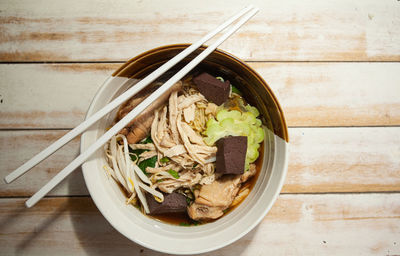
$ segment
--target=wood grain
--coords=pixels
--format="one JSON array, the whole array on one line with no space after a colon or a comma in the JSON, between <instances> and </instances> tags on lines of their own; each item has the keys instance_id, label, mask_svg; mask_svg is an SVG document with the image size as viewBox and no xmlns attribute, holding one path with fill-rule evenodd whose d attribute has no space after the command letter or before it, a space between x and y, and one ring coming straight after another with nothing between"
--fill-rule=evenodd
<instances>
[{"instance_id":1,"label":"wood grain","mask_svg":"<svg viewBox=\"0 0 400 256\"><path fill-rule=\"evenodd\" d=\"M282 106L289 126L363 126L400 125L400 63L264 63L251 62L251 66L262 75L278 98ZM0 65L1 86L0 97L0 128L6 129L21 128L72 128L82 122L91 100L102 83L120 64L12 64L8 65Z\"/></svg>"},{"instance_id":2,"label":"wood grain","mask_svg":"<svg viewBox=\"0 0 400 256\"><path fill-rule=\"evenodd\" d=\"M269 213L255 229L238 241L222 249L206 254L215 256L230 255L400 255L400 4L397 0L373 1L330 0L324 1L302 0L257 0L251 2L260 8L260 12L220 47L245 60L266 80L281 104L289 126L290 148L288 173L280 196ZM0 178L5 176L82 121L93 97L105 79L125 61L142 52L162 45L193 42L249 3L239 0L225 1L133 0L110 1L104 0L37 0L0 1ZM133 243L111 227L89 198L80 167L33 208L26 209L23 202L79 154L79 137L10 185L0 181L0 255L164 255Z\"/></svg>"},{"instance_id":3,"label":"wood grain","mask_svg":"<svg viewBox=\"0 0 400 256\"><path fill-rule=\"evenodd\" d=\"M252 67L262 75L278 98L283 109L289 126L355 126L400 125L400 63L251 63Z\"/></svg>"},{"instance_id":4,"label":"wood grain","mask_svg":"<svg viewBox=\"0 0 400 256\"><path fill-rule=\"evenodd\" d=\"M0 75L3 79L1 82L1 91L0 128L72 128L82 122L92 99L100 86L105 80L119 65L111 64L81 65L83 64L63 65L20 65L0 65Z\"/></svg>"},{"instance_id":5,"label":"wood grain","mask_svg":"<svg viewBox=\"0 0 400 256\"><path fill-rule=\"evenodd\" d=\"M3 178L42 150L43 150L53 142L65 134L66 131L0 131L0 174L1 178L0 189L0 197L6 197L25 196L32 195L38 190L60 171L70 162L79 155L79 148L80 138L78 137L44 161L22 176L10 184L5 184ZM48 194L51 195L88 195L80 167Z\"/></svg>"},{"instance_id":6,"label":"wood grain","mask_svg":"<svg viewBox=\"0 0 400 256\"><path fill-rule=\"evenodd\" d=\"M291 141L288 173L282 193L312 193L400 191L400 134L400 127L390 128L289 128L289 133ZM3 177L32 157L66 132L64 131L0 131L0 176ZM30 196L78 155L79 151L79 139L75 140L25 175L11 184L0 184L0 197L13 196ZM80 169L79 169L55 189L51 194L60 196L73 195L88 195Z\"/></svg>"},{"instance_id":7,"label":"wood grain","mask_svg":"<svg viewBox=\"0 0 400 256\"><path fill-rule=\"evenodd\" d=\"M117 61L126 60L144 51L166 44L194 42L207 32L245 6L246 2L235 0L227 3L212 1L184 2L176 0L172 1L119 1L109 5L106 1L89 0L69 2L60 0L44 0L37 2L23 1L0 1L0 61ZM309 61L400 61L400 4L396 1L377 1L371 0L358 2L347 0L317 2L310 0L294 1L296 0L271 1L258 0L252 2L260 8L260 13L220 47L246 60L263 61L267 60L282 61L294 60Z\"/></svg>"},{"instance_id":8,"label":"wood grain","mask_svg":"<svg viewBox=\"0 0 400 256\"><path fill-rule=\"evenodd\" d=\"M400 220L400 196L396 194L359 194L337 195L281 195L264 220L255 229L238 241L224 248L207 254L207 255L262 255L266 253L273 255L400 255L400 228L398 224ZM33 208L27 209L23 206L24 199L0 199L0 245L3 254L47 255L76 255L164 255L142 247L132 242L113 229L96 208L90 198L72 198L46 198Z\"/></svg>"},{"instance_id":9,"label":"wood grain","mask_svg":"<svg viewBox=\"0 0 400 256\"><path fill-rule=\"evenodd\" d=\"M381 127L378 128L293 128L289 130L290 141L288 174L282 192L294 193L325 192L356 192L379 191L400 191L400 127Z\"/></svg>"}]
</instances>

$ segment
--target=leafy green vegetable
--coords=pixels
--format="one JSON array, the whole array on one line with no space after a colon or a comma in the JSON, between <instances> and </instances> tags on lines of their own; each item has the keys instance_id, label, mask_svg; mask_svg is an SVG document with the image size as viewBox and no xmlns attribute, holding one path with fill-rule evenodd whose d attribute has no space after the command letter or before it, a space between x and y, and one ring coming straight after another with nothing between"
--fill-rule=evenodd
<instances>
[{"instance_id":1,"label":"leafy green vegetable","mask_svg":"<svg viewBox=\"0 0 400 256\"><path fill-rule=\"evenodd\" d=\"M256 119L260 112L256 108L249 105L246 105L243 112L236 110L232 110L222 109L217 112L216 119L212 118L207 121L206 126L206 131L202 133L207 136L203 139L208 145L212 145L219 139L229 135L236 136L247 136L248 145L246 154L245 171L249 169L249 164L253 162L258 158L259 154L258 150L262 141L264 140L264 131L262 127L262 123L260 119Z\"/></svg>"},{"instance_id":2,"label":"leafy green vegetable","mask_svg":"<svg viewBox=\"0 0 400 256\"><path fill-rule=\"evenodd\" d=\"M148 136L148 137L144 139L141 143L144 144L153 143L151 136Z\"/></svg>"},{"instance_id":3,"label":"leafy green vegetable","mask_svg":"<svg viewBox=\"0 0 400 256\"><path fill-rule=\"evenodd\" d=\"M238 88L232 85L231 86L232 93L236 93L237 94L242 95L242 94Z\"/></svg>"},{"instance_id":4,"label":"leafy green vegetable","mask_svg":"<svg viewBox=\"0 0 400 256\"><path fill-rule=\"evenodd\" d=\"M133 161L135 162L138 158L140 155L141 154L146 151L149 151L145 149L133 149L129 148L130 156L132 160Z\"/></svg>"},{"instance_id":5,"label":"leafy green vegetable","mask_svg":"<svg viewBox=\"0 0 400 256\"><path fill-rule=\"evenodd\" d=\"M135 162L138 158L138 156L134 154L131 154L130 156L132 161Z\"/></svg>"},{"instance_id":6,"label":"leafy green vegetable","mask_svg":"<svg viewBox=\"0 0 400 256\"><path fill-rule=\"evenodd\" d=\"M135 162L143 152L150 151L147 149L133 149L129 148L129 152L132 160L133 161ZM151 136L146 137L148 138L143 139L140 143L140 144L144 144L153 143L153 139L152 141Z\"/></svg>"},{"instance_id":7,"label":"leafy green vegetable","mask_svg":"<svg viewBox=\"0 0 400 256\"><path fill-rule=\"evenodd\" d=\"M162 163L166 163L170 161L171 160L167 157L164 157L160 159L161 164Z\"/></svg>"},{"instance_id":8,"label":"leafy green vegetable","mask_svg":"<svg viewBox=\"0 0 400 256\"><path fill-rule=\"evenodd\" d=\"M146 169L147 167L151 167L154 168L156 164L157 160L157 156L153 156L153 157L146 159L138 163L138 167L147 175Z\"/></svg>"},{"instance_id":9,"label":"leafy green vegetable","mask_svg":"<svg viewBox=\"0 0 400 256\"><path fill-rule=\"evenodd\" d=\"M180 176L179 173L174 170L170 169L167 171L167 172L172 175L175 179L179 179Z\"/></svg>"}]
</instances>

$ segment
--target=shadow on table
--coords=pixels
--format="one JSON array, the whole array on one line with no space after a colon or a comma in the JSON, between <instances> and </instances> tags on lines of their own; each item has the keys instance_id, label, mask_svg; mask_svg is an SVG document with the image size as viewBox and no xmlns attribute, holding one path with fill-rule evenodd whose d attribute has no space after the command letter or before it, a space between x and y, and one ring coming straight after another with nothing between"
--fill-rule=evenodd
<instances>
[{"instance_id":1,"label":"shadow on table","mask_svg":"<svg viewBox=\"0 0 400 256\"><path fill-rule=\"evenodd\" d=\"M11 203L7 206L7 214L2 215L0 223L0 230L6 233L8 232L13 233L17 232L16 242L18 241L15 246L15 253L19 255L23 255L33 247L34 247L36 240L48 232L48 228L58 221L62 215L68 212L68 208L69 202L66 200L60 204L50 204L46 206L50 208L56 208L50 210L51 214L46 216L46 218L35 218L43 212L46 213L42 206L38 205L37 208L25 208L25 199L20 200L10 199ZM39 214L32 214L33 211L39 211ZM13 246L11 240L9 246ZM43 204L43 202L39 202L38 204Z\"/></svg>"},{"instance_id":2,"label":"shadow on table","mask_svg":"<svg viewBox=\"0 0 400 256\"><path fill-rule=\"evenodd\" d=\"M40 237L40 234L44 232L45 233L47 228L57 221L60 217L61 215L65 214L66 211L68 211L68 202L66 202L58 206L57 210L50 216L40 223L35 227L34 232L30 232L17 246L16 251L18 254L23 252L32 245L37 237ZM29 209L25 208L27 209L25 210L31 210Z\"/></svg>"},{"instance_id":3,"label":"shadow on table","mask_svg":"<svg viewBox=\"0 0 400 256\"><path fill-rule=\"evenodd\" d=\"M70 198L68 206L70 213L71 222L80 245L87 255L95 256L100 255L168 255L151 250L141 246L133 242L121 234L112 227L102 215L93 202L90 197L82 197L78 198ZM256 227L244 237L232 244L211 253L199 254L202 255L239 255L243 252L257 231Z\"/></svg>"}]
</instances>

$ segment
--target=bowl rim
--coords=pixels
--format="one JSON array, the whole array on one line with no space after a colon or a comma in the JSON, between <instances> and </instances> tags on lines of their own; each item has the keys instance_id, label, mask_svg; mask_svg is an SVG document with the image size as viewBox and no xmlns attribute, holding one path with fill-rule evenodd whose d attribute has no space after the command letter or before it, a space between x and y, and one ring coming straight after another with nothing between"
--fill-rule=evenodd
<instances>
[{"instance_id":1,"label":"bowl rim","mask_svg":"<svg viewBox=\"0 0 400 256\"><path fill-rule=\"evenodd\" d=\"M265 89L269 92L275 103L276 109L279 113L280 120L283 129L281 137L285 143L284 143L280 162L281 170L280 174L278 176L278 182L274 185L275 189L272 193L270 200L263 210L259 213L257 218L248 226L238 233L235 237L215 246L199 249L195 251L176 251L169 249L161 249L151 244L135 238L120 229L118 223L111 218L103 208L100 198L94 196L94 187L88 184L89 173L83 164L82 170L86 185L94 203L102 214L115 229L129 239L142 246L158 251L166 253L183 254L192 254L203 253L219 249L232 243L241 238L259 224L269 211L279 195L285 180L288 164L288 146L289 140L287 127L283 112L281 107L275 96L266 81L254 70L243 61L231 54L220 49L216 49L215 51L220 53L238 63L249 72L258 79ZM176 47L186 47L191 44L168 44L170 45L161 46L144 52L132 58L120 66L112 75L112 77L118 76L121 71L133 62L138 60L141 58L158 51ZM107 78L97 91L89 107L85 117L86 120L93 110L94 104L106 86L107 82L110 78ZM81 136L80 151L82 152L85 146L86 132ZM202 46L200 49L206 47Z\"/></svg>"}]
</instances>

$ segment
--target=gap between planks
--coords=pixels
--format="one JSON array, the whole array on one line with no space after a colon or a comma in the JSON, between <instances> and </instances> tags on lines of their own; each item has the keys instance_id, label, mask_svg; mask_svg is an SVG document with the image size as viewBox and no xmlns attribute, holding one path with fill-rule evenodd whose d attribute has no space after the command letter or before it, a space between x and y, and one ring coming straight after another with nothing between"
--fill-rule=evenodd
<instances>
[{"instance_id":1,"label":"gap between planks","mask_svg":"<svg viewBox=\"0 0 400 256\"><path fill-rule=\"evenodd\" d=\"M393 128L400 127L400 125L364 125L356 126L358 125L340 126L315 126L309 125L311 126L288 126L289 129L297 129L318 128L324 129L335 128ZM0 131L66 131L66 132L71 130L73 129L68 127L54 128L37 128L31 127L33 128L0 128Z\"/></svg>"},{"instance_id":2,"label":"gap between planks","mask_svg":"<svg viewBox=\"0 0 400 256\"><path fill-rule=\"evenodd\" d=\"M284 60L271 60L267 59L263 60L253 60L239 59L247 63L311 63L309 64L316 63L400 63L400 60L396 61L392 60L288 60L282 59ZM130 60L129 60L101 61L84 61L86 60L78 61L21 61L0 61L0 65L17 64L44 64L48 65L55 64L53 65L64 64L123 64Z\"/></svg>"},{"instance_id":3,"label":"gap between planks","mask_svg":"<svg viewBox=\"0 0 400 256\"><path fill-rule=\"evenodd\" d=\"M267 82L281 104L289 127L330 127L395 126L400 125L400 89L397 85L400 81L400 63L359 63L355 64L347 63L264 63L253 62L248 64L255 69ZM94 94L107 77L121 65L109 64L64 64L0 65L0 75L3 79L1 95L2 101L0 115L0 125L3 129L24 128L71 128L83 121L85 113ZM75 94L78 89L81 93Z\"/></svg>"},{"instance_id":4,"label":"gap between planks","mask_svg":"<svg viewBox=\"0 0 400 256\"><path fill-rule=\"evenodd\" d=\"M195 2L170 1L166 6L165 1L157 1L151 5L134 1L128 1L123 4L113 4L111 10L93 0L80 1L71 5L61 1L57 2L46 0L35 4L30 1L5 2L0 5L4 11L1 13L3 33L2 39L3 47L0 57L3 61L16 60L26 61L37 60L86 60L90 61L123 59L161 45L182 42L192 42L225 18L243 6L243 1L237 0L231 1L229 5L210 0ZM261 9L260 13L220 47L244 59L260 60L264 59L279 60L283 59L300 60L399 60L399 19L399 8L398 1L375 1L371 0L360 2L345 0L330 2L290 1L272 1L258 0L253 3ZM215 7L211 12L209 6Z\"/></svg>"},{"instance_id":5,"label":"gap between planks","mask_svg":"<svg viewBox=\"0 0 400 256\"><path fill-rule=\"evenodd\" d=\"M234 243L217 251L211 252L206 255L261 255L266 252L273 255L400 255L399 227L398 222L400 215L400 200L399 195L377 194L375 195L293 195L281 195L268 213L255 229L245 236ZM107 222L89 198L64 198L46 198L33 208L29 209L24 208L23 200L17 199L0 199L0 224L3 236L0 240L0 246L5 254L54 255L107 255L111 254L124 255L165 255L144 248L123 237Z\"/></svg>"},{"instance_id":6,"label":"gap between planks","mask_svg":"<svg viewBox=\"0 0 400 256\"><path fill-rule=\"evenodd\" d=\"M282 193L328 193L379 192L383 191L394 192L400 191L400 177L397 173L400 169L400 153L398 133L400 129L396 127L387 128L291 128L289 132L291 141L289 149L289 167ZM4 151L0 156L1 167L0 172L3 177L62 135L66 131L0 131L0 151ZM23 176L18 180L8 185L0 184L0 196L28 196L39 188L64 166L79 154L79 138L76 138L44 162L35 167L32 171ZM52 195L88 195L80 167L52 192ZM14 162L7 161L14 157Z\"/></svg>"},{"instance_id":7,"label":"gap between planks","mask_svg":"<svg viewBox=\"0 0 400 256\"><path fill-rule=\"evenodd\" d=\"M294 196L298 195L298 196L327 195L357 195L372 194L370 195L379 194L400 194L400 191L367 191L363 192L302 192L298 193L286 192L280 192L280 194L278 195L285 196ZM48 195L43 198L51 199L55 199L60 198L60 199L71 198L71 199L76 198L91 198L91 196L89 195ZM31 197L29 196L4 196L0 195L0 199L27 199Z\"/></svg>"}]
</instances>

